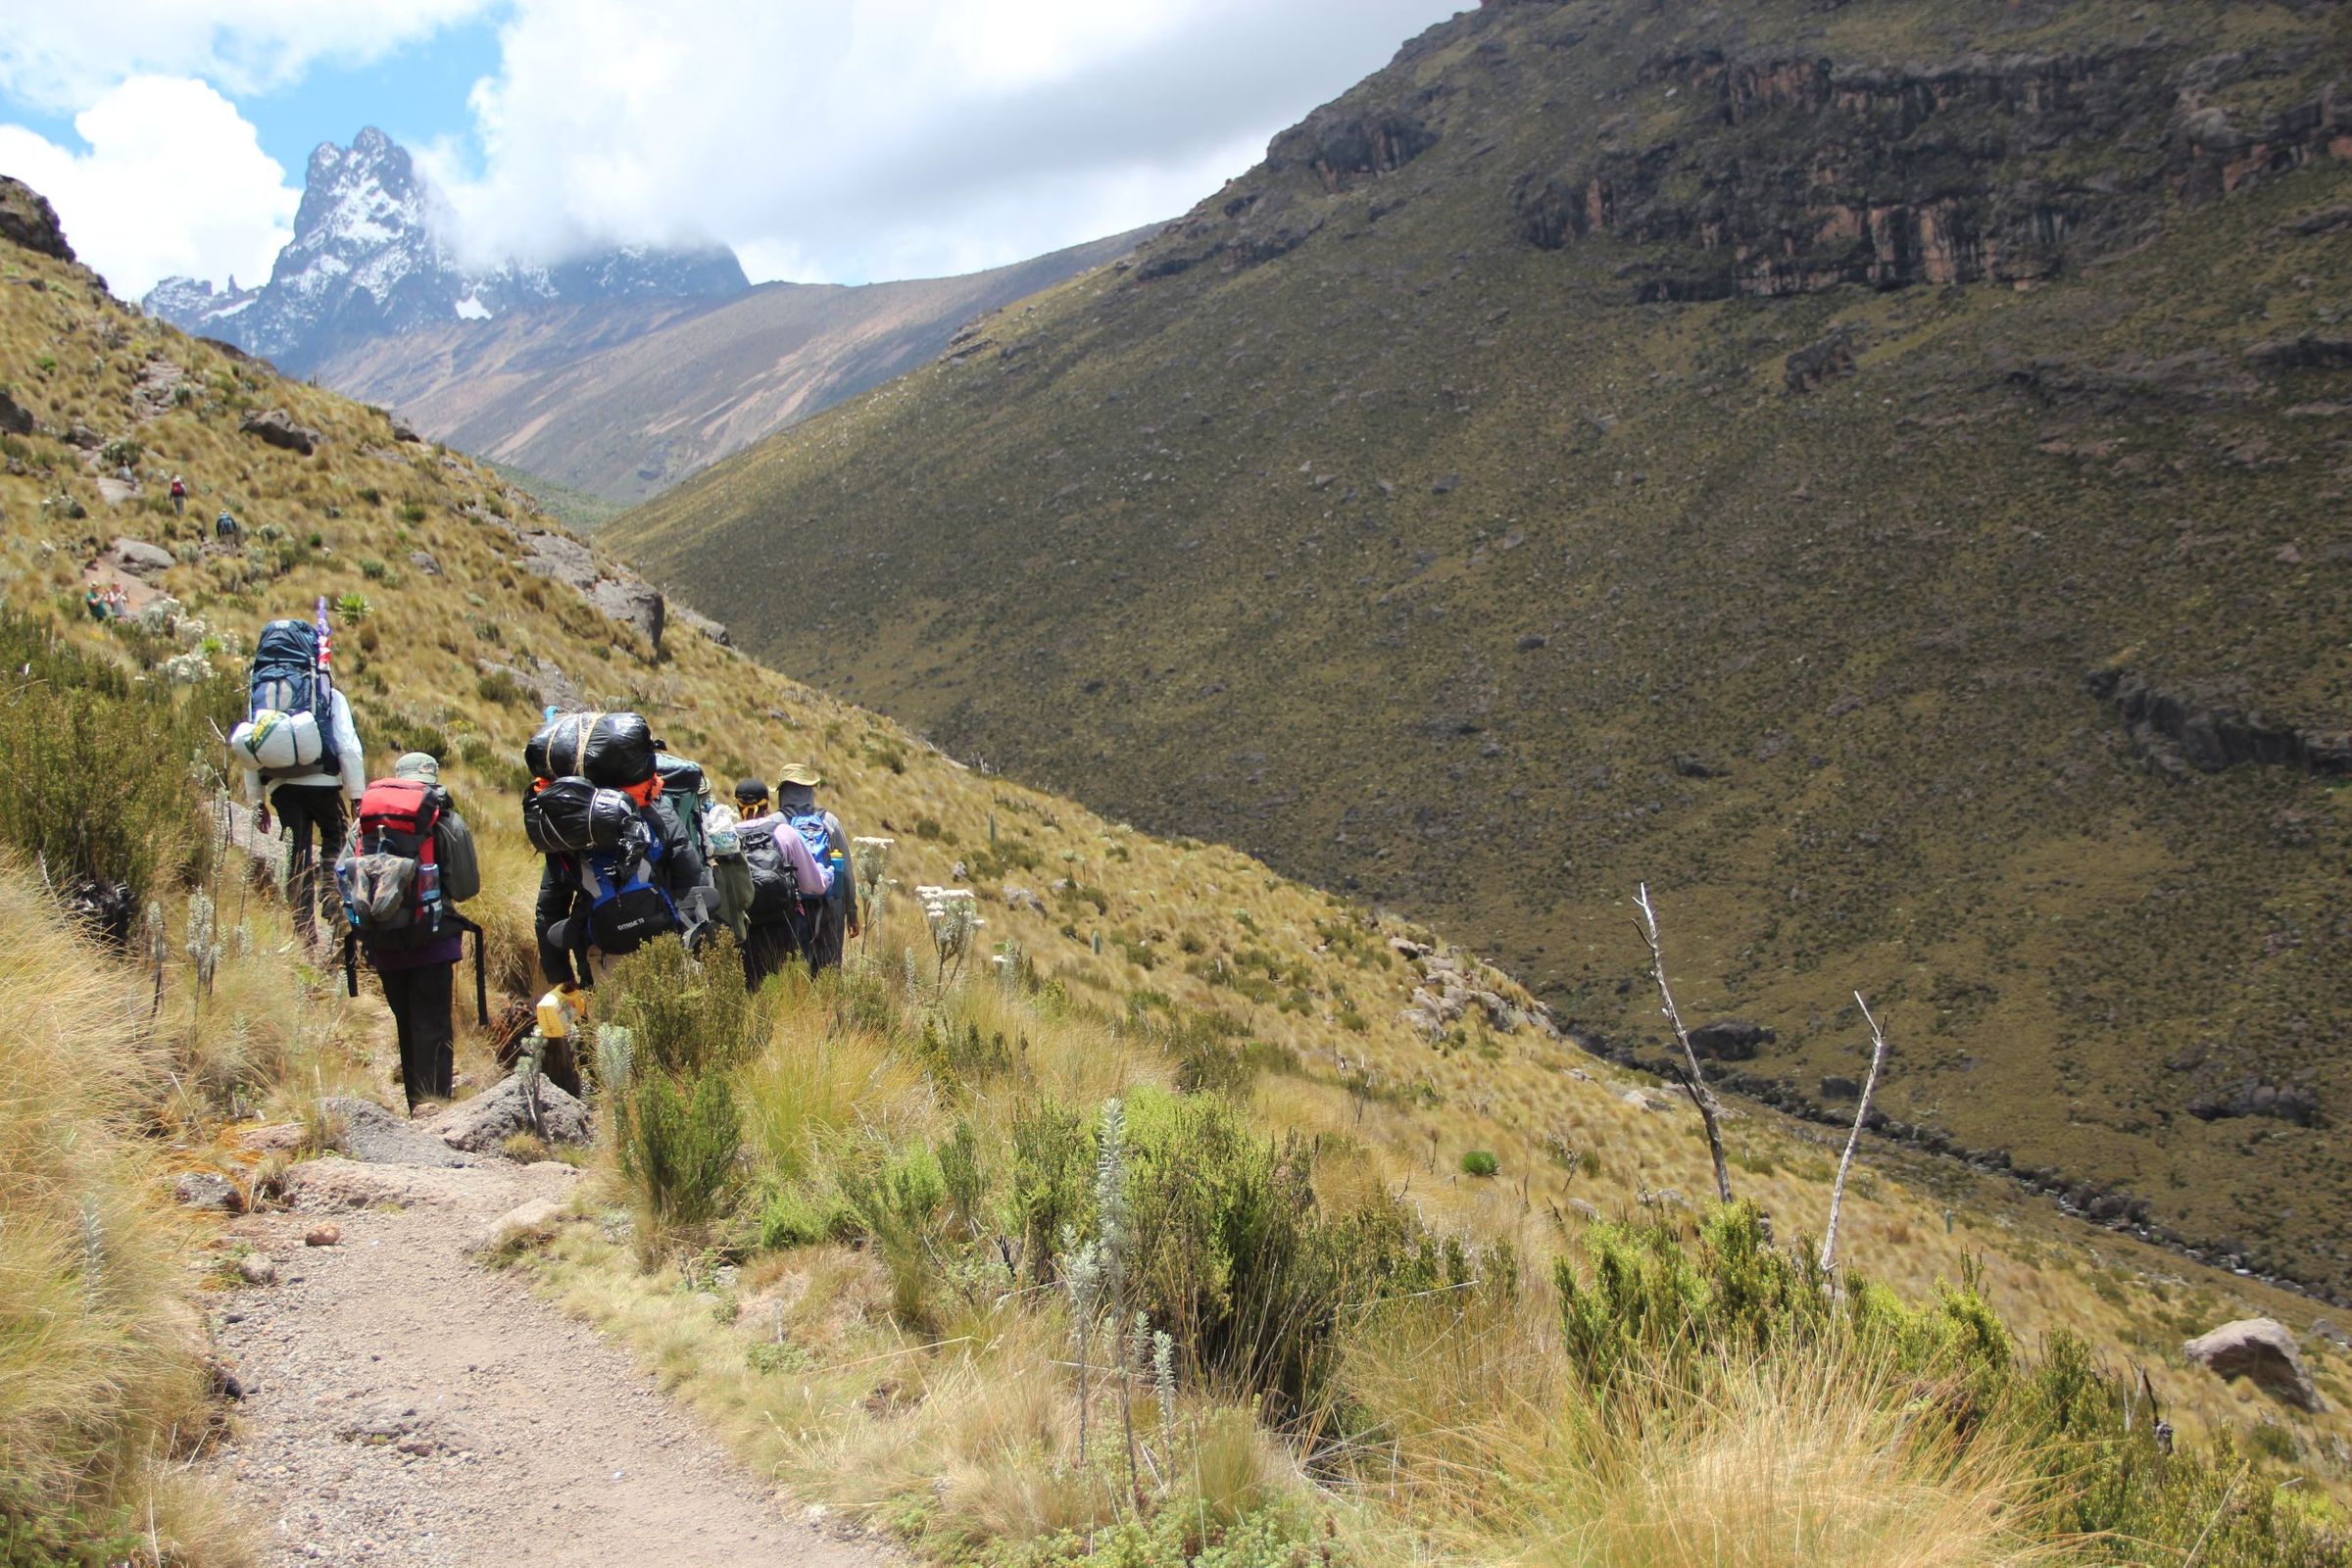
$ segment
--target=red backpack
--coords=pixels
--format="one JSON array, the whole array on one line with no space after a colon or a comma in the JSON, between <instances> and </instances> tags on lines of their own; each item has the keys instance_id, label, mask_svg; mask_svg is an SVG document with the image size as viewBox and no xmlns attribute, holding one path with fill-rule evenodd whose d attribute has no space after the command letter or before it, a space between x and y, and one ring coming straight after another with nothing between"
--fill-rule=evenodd
<instances>
[{"instance_id":1,"label":"red backpack","mask_svg":"<svg viewBox=\"0 0 2352 1568\"><path fill-rule=\"evenodd\" d=\"M486 1028L485 963L479 927L465 919L443 896L435 831L448 797L436 786L417 779L392 778L370 782L359 803L357 832L334 871L347 914L345 968L349 994L357 996L356 951L363 942L377 951L416 948L447 934L474 933L477 1014Z\"/></svg>"}]
</instances>

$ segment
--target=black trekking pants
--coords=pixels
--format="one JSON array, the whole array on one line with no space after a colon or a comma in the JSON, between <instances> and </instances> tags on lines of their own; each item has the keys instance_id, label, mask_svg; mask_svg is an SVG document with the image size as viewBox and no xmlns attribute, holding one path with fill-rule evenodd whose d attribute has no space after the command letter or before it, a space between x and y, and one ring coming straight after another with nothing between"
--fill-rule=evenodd
<instances>
[{"instance_id":1,"label":"black trekking pants","mask_svg":"<svg viewBox=\"0 0 2352 1568\"><path fill-rule=\"evenodd\" d=\"M781 969L801 948L792 922L788 919L748 926L742 953L747 990L757 992L767 977Z\"/></svg>"},{"instance_id":2,"label":"black trekking pants","mask_svg":"<svg viewBox=\"0 0 2352 1568\"><path fill-rule=\"evenodd\" d=\"M435 963L379 972L379 979L396 1026L404 1090L412 1112L421 1101L447 1102L453 1097L454 1032L452 1013L454 964Z\"/></svg>"},{"instance_id":3,"label":"black trekking pants","mask_svg":"<svg viewBox=\"0 0 2352 1568\"><path fill-rule=\"evenodd\" d=\"M808 957L812 974L842 964L846 948L847 911L845 906L830 899L808 906L809 911L806 918L810 930Z\"/></svg>"},{"instance_id":4,"label":"black trekking pants","mask_svg":"<svg viewBox=\"0 0 2352 1568\"><path fill-rule=\"evenodd\" d=\"M287 894L296 933L307 939L316 936L318 914L339 924L342 906L330 874L320 872L321 864L330 867L342 855L347 823L345 797L340 785L284 785L271 791L270 802L289 838Z\"/></svg>"}]
</instances>

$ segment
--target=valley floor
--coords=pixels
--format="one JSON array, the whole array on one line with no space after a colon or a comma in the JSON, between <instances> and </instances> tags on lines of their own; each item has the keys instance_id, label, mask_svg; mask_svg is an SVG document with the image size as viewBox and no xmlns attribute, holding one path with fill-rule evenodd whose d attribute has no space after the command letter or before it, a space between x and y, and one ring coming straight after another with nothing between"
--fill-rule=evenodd
<instances>
[{"instance_id":1,"label":"valley floor","mask_svg":"<svg viewBox=\"0 0 2352 1568\"><path fill-rule=\"evenodd\" d=\"M266 1561L273 1564L537 1565L547 1568L753 1561L852 1568L881 1560L872 1549L824 1535L725 1455L713 1438L672 1404L628 1353L531 1295L523 1279L480 1266L464 1254L466 1241L519 1203L565 1195L577 1175L560 1164L520 1166L491 1156L454 1169L403 1163L431 1153L376 1149L381 1164L333 1158L299 1167L297 1209L241 1220L233 1234L275 1267L277 1280L224 1297L217 1327L221 1354L245 1386L237 1438L215 1462L215 1474L260 1524ZM337 1246L306 1246L312 1227L332 1222L342 1233Z\"/></svg>"}]
</instances>

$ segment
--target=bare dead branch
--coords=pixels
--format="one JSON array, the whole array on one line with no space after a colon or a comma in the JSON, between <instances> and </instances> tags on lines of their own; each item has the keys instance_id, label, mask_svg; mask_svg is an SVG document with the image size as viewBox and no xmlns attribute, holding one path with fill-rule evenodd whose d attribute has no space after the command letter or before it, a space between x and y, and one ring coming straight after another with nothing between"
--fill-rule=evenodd
<instances>
[{"instance_id":1,"label":"bare dead branch","mask_svg":"<svg viewBox=\"0 0 2352 1568\"><path fill-rule=\"evenodd\" d=\"M1729 1204L1733 1198L1719 1120L1719 1106L1704 1080L1695 1053L1671 992L1656 916L1645 883L1639 884L1636 903L1642 918L1638 925L1651 956L1653 974L1662 997L1662 1012L1670 1024L1683 1053L1684 1065L1677 1069L1685 1090L1700 1113L1712 1158L1719 1200Z\"/></svg>"},{"instance_id":2,"label":"bare dead branch","mask_svg":"<svg viewBox=\"0 0 2352 1568\"><path fill-rule=\"evenodd\" d=\"M1887 1041L1859 991L1853 994L1872 1034L1874 1045L1872 1061L1851 1131L1836 1175L1825 1235L1820 1255L1820 1268L1825 1275L1834 1272L1836 1249L1843 1194L1850 1169L1888 1049Z\"/></svg>"}]
</instances>

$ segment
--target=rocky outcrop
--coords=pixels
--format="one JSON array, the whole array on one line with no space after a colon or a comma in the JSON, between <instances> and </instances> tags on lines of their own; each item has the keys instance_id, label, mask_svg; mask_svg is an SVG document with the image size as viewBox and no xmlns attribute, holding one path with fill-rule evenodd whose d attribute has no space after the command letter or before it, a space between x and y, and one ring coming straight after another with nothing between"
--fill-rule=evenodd
<instances>
[{"instance_id":1,"label":"rocky outcrop","mask_svg":"<svg viewBox=\"0 0 2352 1568\"><path fill-rule=\"evenodd\" d=\"M551 661L534 657L527 669L485 659L477 660L477 669L485 676L502 676L529 695L535 707L576 710L589 706L581 688Z\"/></svg>"},{"instance_id":2,"label":"rocky outcrop","mask_svg":"<svg viewBox=\"0 0 2352 1568\"><path fill-rule=\"evenodd\" d=\"M587 1143L593 1132L586 1106L559 1086L541 1077L535 1084L536 1107L532 1102L533 1093L520 1074L512 1074L484 1093L447 1107L426 1127L448 1147L471 1152L491 1152L516 1134L531 1134L552 1143Z\"/></svg>"},{"instance_id":3,"label":"rocky outcrop","mask_svg":"<svg viewBox=\"0 0 2352 1568\"><path fill-rule=\"evenodd\" d=\"M48 199L20 180L0 174L0 239L22 248L70 263L77 259Z\"/></svg>"},{"instance_id":4,"label":"rocky outcrop","mask_svg":"<svg viewBox=\"0 0 2352 1568\"><path fill-rule=\"evenodd\" d=\"M2211 94L2260 67L2242 53L2200 62L2181 88L2174 132L2172 181L2185 202L2219 200L2321 159L2352 160L2352 93L2333 83L2312 100L2292 106L2254 126L2241 125L2227 108L2208 102Z\"/></svg>"},{"instance_id":5,"label":"rocky outcrop","mask_svg":"<svg viewBox=\"0 0 2352 1568\"><path fill-rule=\"evenodd\" d=\"M2111 668L2093 671L2084 682L2092 696L2113 703L2135 746L2153 771L2179 776L2190 771L2216 772L2243 763L2300 767L2330 777L2352 777L2352 733L2280 724L2239 708L2218 692L2169 692L2155 688L2134 671Z\"/></svg>"},{"instance_id":6,"label":"rocky outcrop","mask_svg":"<svg viewBox=\"0 0 2352 1568\"><path fill-rule=\"evenodd\" d=\"M697 632L720 647L732 647L731 634L724 624L681 604L672 603L666 607L669 618Z\"/></svg>"},{"instance_id":7,"label":"rocky outcrop","mask_svg":"<svg viewBox=\"0 0 2352 1568\"><path fill-rule=\"evenodd\" d=\"M2300 369L2352 370L2352 338L2327 337L2307 333L2292 338L2269 341L2249 348L2245 355L2248 361L2266 368L2283 370Z\"/></svg>"},{"instance_id":8,"label":"rocky outcrop","mask_svg":"<svg viewBox=\"0 0 2352 1568\"><path fill-rule=\"evenodd\" d=\"M1312 171L1327 191L1336 192L1359 180L1393 173L1439 143L1439 133L1414 112L1400 107L1366 108L1342 102L1319 109L1300 123L1277 135L1268 147L1267 172L1278 173L1295 167Z\"/></svg>"},{"instance_id":9,"label":"rocky outcrop","mask_svg":"<svg viewBox=\"0 0 2352 1568\"><path fill-rule=\"evenodd\" d=\"M2249 1078L2223 1090L2201 1095L2187 1103L2188 1113L2204 1121L2266 1116L2308 1128L2321 1120L2321 1105L2317 1093L2308 1085L2274 1085Z\"/></svg>"},{"instance_id":10,"label":"rocky outcrop","mask_svg":"<svg viewBox=\"0 0 2352 1568\"><path fill-rule=\"evenodd\" d=\"M2183 1344L2183 1355L2229 1381L2243 1376L2283 1403L2311 1412L2323 1412L2327 1407L2305 1367L2292 1333L2273 1319L2259 1318L2232 1321Z\"/></svg>"},{"instance_id":11,"label":"rocky outcrop","mask_svg":"<svg viewBox=\"0 0 2352 1568\"><path fill-rule=\"evenodd\" d=\"M171 552L153 544L124 536L117 538L109 548L107 559L121 571L142 578L150 578L172 567L176 563Z\"/></svg>"},{"instance_id":12,"label":"rocky outcrop","mask_svg":"<svg viewBox=\"0 0 2352 1568\"><path fill-rule=\"evenodd\" d=\"M2333 88L2255 129L2240 129L2210 97L2260 66L2230 56L2167 74L2137 49L2092 55L1960 59L1927 64L1865 64L1822 58L1737 60L1709 50L1652 60L1643 77L1706 105L1700 123L1635 141L1631 115L1575 150L1565 167L1523 174L1513 194L1521 238L1543 249L1561 249L1600 233L1660 253L1627 267L1638 301L1790 296L1851 284L1883 289L1924 284L2040 281L2059 271L2074 246L2124 237L2154 213L2167 181L2189 199L2223 196L2320 157L2352 157L2352 98ZM2060 155L2067 146L2093 143L2142 155L2144 164L2086 179Z\"/></svg>"},{"instance_id":13,"label":"rocky outcrop","mask_svg":"<svg viewBox=\"0 0 2352 1568\"><path fill-rule=\"evenodd\" d=\"M1753 1060L1762 1046L1772 1043L1777 1037L1772 1029L1744 1019L1724 1019L1701 1025L1688 1031L1691 1049L1702 1057L1722 1061Z\"/></svg>"},{"instance_id":14,"label":"rocky outcrop","mask_svg":"<svg viewBox=\"0 0 2352 1568\"><path fill-rule=\"evenodd\" d=\"M1405 960L1412 985L1409 1001L1401 1015L1405 1022L1431 1041L1442 1039L1450 1028L1475 1014L1494 1029L1507 1033L1529 1028L1554 1039L1559 1038L1557 1026L1542 1004L1508 993L1518 989L1498 972L1459 953L1406 938L1390 938L1389 948Z\"/></svg>"},{"instance_id":15,"label":"rocky outcrop","mask_svg":"<svg viewBox=\"0 0 2352 1568\"><path fill-rule=\"evenodd\" d=\"M311 456L324 438L318 430L299 424L284 409L273 409L269 411L249 414L240 421L240 431L258 438L267 444L306 456Z\"/></svg>"},{"instance_id":16,"label":"rocky outcrop","mask_svg":"<svg viewBox=\"0 0 2352 1568\"><path fill-rule=\"evenodd\" d=\"M1832 380L1854 374L1856 368L1850 339L1844 331L1835 333L1790 355L1785 368L1785 385L1791 394L1801 395L1815 391Z\"/></svg>"},{"instance_id":17,"label":"rocky outcrop","mask_svg":"<svg viewBox=\"0 0 2352 1568\"><path fill-rule=\"evenodd\" d=\"M35 421L30 412L16 402L4 391L0 391L0 433L20 436L32 434L35 428Z\"/></svg>"},{"instance_id":18,"label":"rocky outcrop","mask_svg":"<svg viewBox=\"0 0 2352 1568\"><path fill-rule=\"evenodd\" d=\"M519 564L538 575L569 586L610 618L632 627L646 637L658 655L667 618L666 602L661 592L627 569L600 562L586 544L565 534L530 528L517 534L526 551Z\"/></svg>"}]
</instances>

